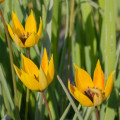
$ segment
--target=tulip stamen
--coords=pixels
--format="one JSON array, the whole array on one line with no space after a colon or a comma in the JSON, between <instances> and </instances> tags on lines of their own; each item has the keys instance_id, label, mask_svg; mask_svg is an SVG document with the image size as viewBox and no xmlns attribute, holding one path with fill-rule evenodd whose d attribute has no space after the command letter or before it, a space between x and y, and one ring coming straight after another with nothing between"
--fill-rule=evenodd
<instances>
[{"instance_id":1,"label":"tulip stamen","mask_svg":"<svg viewBox=\"0 0 120 120\"><path fill-rule=\"evenodd\" d=\"M39 81L38 77L34 74L35 79L38 81Z\"/></svg>"},{"instance_id":2,"label":"tulip stamen","mask_svg":"<svg viewBox=\"0 0 120 120\"><path fill-rule=\"evenodd\" d=\"M93 100L95 93L93 92L88 88L88 89L84 91L84 93L93 103Z\"/></svg>"},{"instance_id":3,"label":"tulip stamen","mask_svg":"<svg viewBox=\"0 0 120 120\"><path fill-rule=\"evenodd\" d=\"M100 89L96 88L90 88L88 87L84 92L84 93L92 102L96 102L96 104L97 104L101 103L103 98L104 98L105 94L104 91L102 94L102 91ZM92 100L96 99L95 100L95 101ZM95 98L94 99L94 97L95 97Z\"/></svg>"},{"instance_id":4,"label":"tulip stamen","mask_svg":"<svg viewBox=\"0 0 120 120\"><path fill-rule=\"evenodd\" d=\"M26 41L26 39L32 34L28 32L27 33L25 36L24 32L20 37L21 40L24 45Z\"/></svg>"}]
</instances>

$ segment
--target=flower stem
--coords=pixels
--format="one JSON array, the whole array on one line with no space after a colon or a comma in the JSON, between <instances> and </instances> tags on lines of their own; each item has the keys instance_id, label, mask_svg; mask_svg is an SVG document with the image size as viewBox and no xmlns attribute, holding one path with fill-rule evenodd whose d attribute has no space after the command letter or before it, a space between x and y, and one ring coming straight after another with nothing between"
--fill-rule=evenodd
<instances>
[{"instance_id":1,"label":"flower stem","mask_svg":"<svg viewBox=\"0 0 120 120\"><path fill-rule=\"evenodd\" d=\"M0 8L0 13L1 17L5 30L7 41L9 50L10 60L11 66L12 76L13 80L12 78L13 82L13 86L15 98L15 105L18 109L19 111L19 103L18 105L19 101L18 103L17 89L16 84L15 73L13 65L13 56L12 52L11 45L8 32L5 21L4 17Z\"/></svg>"},{"instance_id":2,"label":"flower stem","mask_svg":"<svg viewBox=\"0 0 120 120\"><path fill-rule=\"evenodd\" d=\"M99 115L97 106L95 106L95 108L97 120L99 120Z\"/></svg>"},{"instance_id":3,"label":"flower stem","mask_svg":"<svg viewBox=\"0 0 120 120\"><path fill-rule=\"evenodd\" d=\"M45 103L48 110L50 120L52 120L52 118L49 106L48 105L46 98L43 92L42 91L42 95Z\"/></svg>"},{"instance_id":4,"label":"flower stem","mask_svg":"<svg viewBox=\"0 0 120 120\"><path fill-rule=\"evenodd\" d=\"M25 120L27 120L28 113L28 109L29 97L29 89L27 88L26 101L25 116ZM29 49L28 47L27 50L27 57L30 58Z\"/></svg>"}]
</instances>

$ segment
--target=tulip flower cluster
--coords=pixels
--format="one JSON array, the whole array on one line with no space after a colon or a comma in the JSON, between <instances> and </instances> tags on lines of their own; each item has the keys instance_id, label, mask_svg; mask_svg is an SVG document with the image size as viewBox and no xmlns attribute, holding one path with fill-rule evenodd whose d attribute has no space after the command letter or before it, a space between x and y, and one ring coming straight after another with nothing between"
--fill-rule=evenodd
<instances>
[{"instance_id":1,"label":"tulip flower cluster","mask_svg":"<svg viewBox=\"0 0 120 120\"><path fill-rule=\"evenodd\" d=\"M32 90L41 91L45 90L52 81L54 76L54 71L53 54L50 61L51 62L48 62L48 58L47 53L45 48L44 51L43 58L41 64L40 69L28 58L21 54L22 58L22 70L20 70L15 64L14 67L15 69L17 74L20 79L26 86L27 87ZM38 43L38 41L41 35L42 29L42 22L40 17L40 22L38 32L37 31L36 22L33 13L33 11L32 10L26 21L25 28L25 30L22 25L18 19L14 12L12 12L12 19L13 27L8 24L8 30L10 34L11 37L16 44L20 47L26 48L31 47Z\"/></svg>"},{"instance_id":2,"label":"tulip flower cluster","mask_svg":"<svg viewBox=\"0 0 120 120\"><path fill-rule=\"evenodd\" d=\"M104 74L101 67L100 62L98 59L94 73L93 80L92 82L92 79L86 71L80 68L76 65L74 65L76 70L75 73L75 85L77 86L73 86L68 80L68 88L73 97L79 102L83 105L88 107L93 106L97 106L101 104L105 99L107 99L110 94L112 90L113 84L113 78L114 72L111 73L108 78L106 85L106 87L104 87ZM43 56L41 62L40 68L39 68L35 65L33 61L21 54L22 58L22 69L19 69L15 64L14 67L16 72L19 78L24 84L26 87L32 90L36 91L40 91L40 92L44 91L53 80L55 71L54 69L53 54L49 62L47 52L45 48L44 47L44 51ZM41 35L42 29L42 21L40 17L40 22L38 30L38 33L37 30L36 23L33 12L32 10L26 21L25 26L25 30L24 28L17 17L13 11L12 14L12 22L13 26L7 24L9 33L14 42L20 47L22 48L26 48L31 47L38 43L39 39ZM1 3L3 0L0 1Z\"/></svg>"},{"instance_id":3,"label":"tulip flower cluster","mask_svg":"<svg viewBox=\"0 0 120 120\"><path fill-rule=\"evenodd\" d=\"M94 73L93 81L87 72L75 65L76 72L75 73L75 79L76 87L71 85L69 80L68 85L68 87L70 91L70 92L75 98L77 100L83 105L86 106L97 106L101 104L110 94L112 90L113 84L113 76L114 72L112 72L108 78L108 80L105 89L104 88L104 74L101 68L99 60L98 60ZM54 75L54 69L53 54L49 63L47 53L45 48L41 64L40 69L29 59L27 58L22 54L21 53L22 59L22 70L20 70L15 64L14 67L15 69L17 74L20 79L26 86L27 87L32 90L41 91L45 90L50 83L52 82ZM37 33L36 22L33 13L33 11L31 11L31 13L27 19L26 21L25 28L25 30L22 25L18 19L14 12L12 12L12 19L13 27L11 27L8 23L8 29L10 34L12 38L16 43L19 47L31 47L35 45L38 41L41 35L42 29L42 22L40 17L40 22L38 31Z\"/></svg>"}]
</instances>

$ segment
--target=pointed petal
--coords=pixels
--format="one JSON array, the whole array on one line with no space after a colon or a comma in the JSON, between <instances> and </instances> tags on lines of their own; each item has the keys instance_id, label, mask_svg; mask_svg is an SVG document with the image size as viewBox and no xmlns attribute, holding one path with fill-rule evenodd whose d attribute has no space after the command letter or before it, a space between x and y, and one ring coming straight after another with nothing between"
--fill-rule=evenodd
<instances>
[{"instance_id":1,"label":"pointed petal","mask_svg":"<svg viewBox=\"0 0 120 120\"><path fill-rule=\"evenodd\" d=\"M115 72L113 71L109 76L106 84L105 91L105 95L104 100L107 99L107 98L110 94L112 90L113 86L113 76Z\"/></svg>"},{"instance_id":2,"label":"pointed petal","mask_svg":"<svg viewBox=\"0 0 120 120\"><path fill-rule=\"evenodd\" d=\"M43 70L45 73L45 75L47 75L48 67L48 56L47 55L46 48L44 48L43 58L42 59L41 66Z\"/></svg>"},{"instance_id":3,"label":"pointed petal","mask_svg":"<svg viewBox=\"0 0 120 120\"><path fill-rule=\"evenodd\" d=\"M50 84L52 81L54 77L54 67L53 56L53 54L49 63L47 75L48 84Z\"/></svg>"},{"instance_id":4,"label":"pointed petal","mask_svg":"<svg viewBox=\"0 0 120 120\"><path fill-rule=\"evenodd\" d=\"M39 82L35 79L33 78L22 70L21 70L16 66L14 65L15 70L19 78L24 84L25 86L32 90L39 90Z\"/></svg>"},{"instance_id":5,"label":"pointed petal","mask_svg":"<svg viewBox=\"0 0 120 120\"><path fill-rule=\"evenodd\" d=\"M40 38L42 31L42 21L40 16L40 22L38 31L37 35L38 33L38 38Z\"/></svg>"},{"instance_id":6,"label":"pointed petal","mask_svg":"<svg viewBox=\"0 0 120 120\"><path fill-rule=\"evenodd\" d=\"M100 97L95 94L94 97L93 102L94 100L94 106L99 106L102 102L103 100L99 98Z\"/></svg>"},{"instance_id":7,"label":"pointed petal","mask_svg":"<svg viewBox=\"0 0 120 120\"><path fill-rule=\"evenodd\" d=\"M39 38L38 37L37 34L33 33L26 39L25 44L26 47L31 47L35 45L37 43L35 42L39 40L35 40Z\"/></svg>"},{"instance_id":8,"label":"pointed petal","mask_svg":"<svg viewBox=\"0 0 120 120\"><path fill-rule=\"evenodd\" d=\"M14 40L14 33L15 33L13 28L8 24L7 23L8 30L10 35L13 40Z\"/></svg>"},{"instance_id":9,"label":"pointed petal","mask_svg":"<svg viewBox=\"0 0 120 120\"><path fill-rule=\"evenodd\" d=\"M25 28L25 32L28 33L26 32L31 33L36 33L37 31L36 23L32 9L31 12L26 21Z\"/></svg>"},{"instance_id":10,"label":"pointed petal","mask_svg":"<svg viewBox=\"0 0 120 120\"><path fill-rule=\"evenodd\" d=\"M18 19L14 12L12 12L12 22L14 26L16 33L19 37L23 34L24 34L24 29L22 25Z\"/></svg>"},{"instance_id":11,"label":"pointed petal","mask_svg":"<svg viewBox=\"0 0 120 120\"><path fill-rule=\"evenodd\" d=\"M14 35L14 39L13 39L19 47L24 48L25 47L21 40L20 40L16 34Z\"/></svg>"},{"instance_id":12,"label":"pointed petal","mask_svg":"<svg viewBox=\"0 0 120 120\"><path fill-rule=\"evenodd\" d=\"M22 67L23 71L24 71L28 74L34 77L34 76L38 77L39 75L39 70L35 64L29 59L22 54L21 53L22 59Z\"/></svg>"},{"instance_id":13,"label":"pointed petal","mask_svg":"<svg viewBox=\"0 0 120 120\"><path fill-rule=\"evenodd\" d=\"M103 93L104 89L104 74L101 68L100 61L98 59L94 73L93 81L95 88L98 88L102 90Z\"/></svg>"},{"instance_id":14,"label":"pointed petal","mask_svg":"<svg viewBox=\"0 0 120 120\"><path fill-rule=\"evenodd\" d=\"M94 93L94 96L93 100L94 106L96 106L100 105L103 101L103 94L101 90L99 89L92 88L92 90L90 87L90 91Z\"/></svg>"},{"instance_id":15,"label":"pointed petal","mask_svg":"<svg viewBox=\"0 0 120 120\"><path fill-rule=\"evenodd\" d=\"M93 106L93 104L91 100L85 95L76 88L77 87L72 86L72 83L71 85L69 80L68 82L68 87L70 92L77 101L83 105L88 107Z\"/></svg>"},{"instance_id":16,"label":"pointed petal","mask_svg":"<svg viewBox=\"0 0 120 120\"><path fill-rule=\"evenodd\" d=\"M77 88L78 88L83 94L85 90L89 87L89 88L93 88L94 86L94 85L91 78L88 73L84 70L75 65L76 70L75 75L75 83Z\"/></svg>"},{"instance_id":17,"label":"pointed petal","mask_svg":"<svg viewBox=\"0 0 120 120\"><path fill-rule=\"evenodd\" d=\"M41 66L40 68L39 77L39 81L40 91L41 91L45 90L48 86L47 78Z\"/></svg>"}]
</instances>

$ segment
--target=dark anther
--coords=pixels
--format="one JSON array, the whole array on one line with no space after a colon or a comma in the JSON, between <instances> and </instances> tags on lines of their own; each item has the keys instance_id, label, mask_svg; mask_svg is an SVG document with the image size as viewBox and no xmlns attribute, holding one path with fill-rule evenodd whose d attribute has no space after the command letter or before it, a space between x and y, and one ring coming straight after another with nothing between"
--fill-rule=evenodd
<instances>
[{"instance_id":1,"label":"dark anther","mask_svg":"<svg viewBox=\"0 0 120 120\"><path fill-rule=\"evenodd\" d=\"M94 93L92 93L88 90L83 92L85 93L84 94L93 102Z\"/></svg>"},{"instance_id":2,"label":"dark anther","mask_svg":"<svg viewBox=\"0 0 120 120\"><path fill-rule=\"evenodd\" d=\"M35 79L38 81L39 81L38 77L34 74Z\"/></svg>"},{"instance_id":3,"label":"dark anther","mask_svg":"<svg viewBox=\"0 0 120 120\"><path fill-rule=\"evenodd\" d=\"M20 37L21 40L24 45L26 40L27 39L25 35L26 34L22 34Z\"/></svg>"},{"instance_id":4,"label":"dark anther","mask_svg":"<svg viewBox=\"0 0 120 120\"><path fill-rule=\"evenodd\" d=\"M20 38L23 44L25 44L26 40L31 34L32 33L27 32L27 35L23 34L20 36Z\"/></svg>"}]
</instances>

